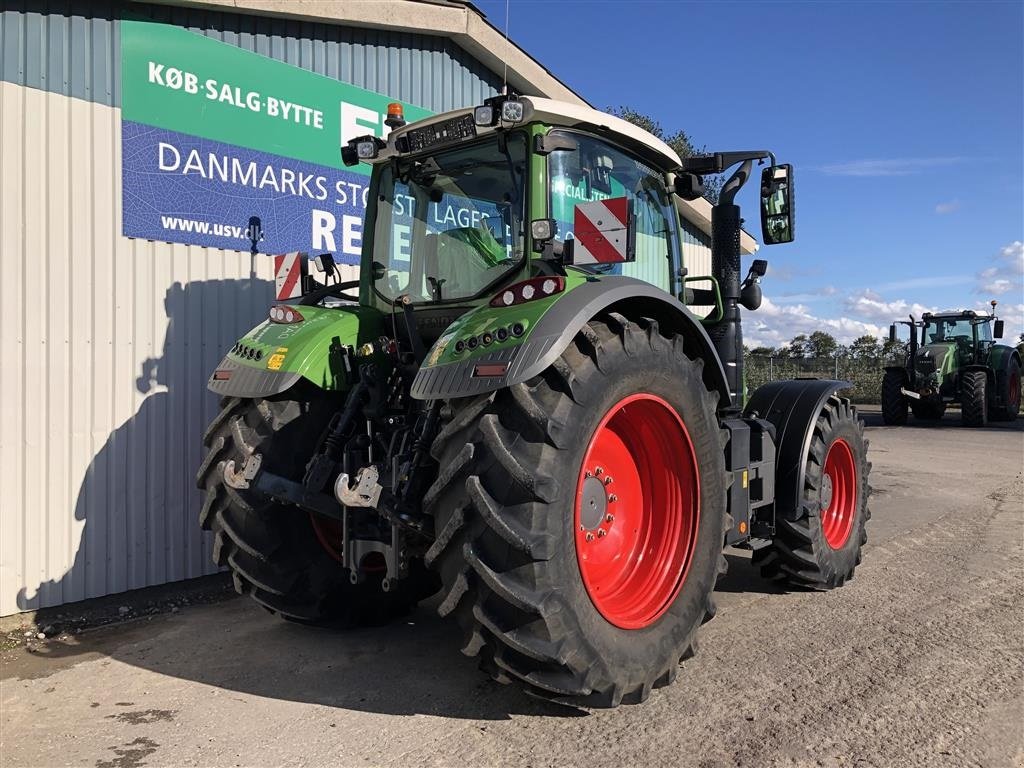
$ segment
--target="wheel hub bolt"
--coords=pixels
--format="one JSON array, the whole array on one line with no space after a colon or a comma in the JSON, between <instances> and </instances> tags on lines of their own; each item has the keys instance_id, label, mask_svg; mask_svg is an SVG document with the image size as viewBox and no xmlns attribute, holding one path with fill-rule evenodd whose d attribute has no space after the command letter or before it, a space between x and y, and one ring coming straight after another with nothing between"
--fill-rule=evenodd
<instances>
[{"instance_id":1,"label":"wheel hub bolt","mask_svg":"<svg viewBox=\"0 0 1024 768\"><path fill-rule=\"evenodd\" d=\"M598 465L595 469L595 474L599 476L604 472L603 468L599 466Z\"/></svg>"},{"instance_id":2,"label":"wheel hub bolt","mask_svg":"<svg viewBox=\"0 0 1024 768\"><path fill-rule=\"evenodd\" d=\"M585 472L585 478L589 478L593 477L593 474L588 470L586 471Z\"/></svg>"},{"instance_id":3,"label":"wheel hub bolt","mask_svg":"<svg viewBox=\"0 0 1024 768\"><path fill-rule=\"evenodd\" d=\"M605 518L606 523L610 523L614 521L614 515L610 514L607 514Z\"/></svg>"},{"instance_id":4,"label":"wheel hub bolt","mask_svg":"<svg viewBox=\"0 0 1024 768\"><path fill-rule=\"evenodd\" d=\"M605 485L609 485L613 482L613 478L611 476L607 476L604 481Z\"/></svg>"},{"instance_id":5,"label":"wheel hub bolt","mask_svg":"<svg viewBox=\"0 0 1024 768\"><path fill-rule=\"evenodd\" d=\"M608 498L609 503L610 502L616 502L618 497L614 494L610 494Z\"/></svg>"},{"instance_id":6,"label":"wheel hub bolt","mask_svg":"<svg viewBox=\"0 0 1024 768\"><path fill-rule=\"evenodd\" d=\"M606 536L607 532L605 529L599 529L597 534L599 538Z\"/></svg>"},{"instance_id":7,"label":"wheel hub bolt","mask_svg":"<svg viewBox=\"0 0 1024 768\"><path fill-rule=\"evenodd\" d=\"M585 538L587 542L589 542L593 541L594 537L593 533L589 532L587 532Z\"/></svg>"}]
</instances>

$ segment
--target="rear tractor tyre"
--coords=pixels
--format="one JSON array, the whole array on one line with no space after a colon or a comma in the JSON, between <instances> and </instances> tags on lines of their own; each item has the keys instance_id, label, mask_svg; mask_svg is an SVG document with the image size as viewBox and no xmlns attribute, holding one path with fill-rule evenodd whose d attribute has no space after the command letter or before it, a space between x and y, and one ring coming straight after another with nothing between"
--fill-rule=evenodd
<instances>
[{"instance_id":1,"label":"rear tractor tyre","mask_svg":"<svg viewBox=\"0 0 1024 768\"><path fill-rule=\"evenodd\" d=\"M861 561L861 550L867 539L865 527L871 515L868 507L870 463L866 459L868 442L864 438L864 426L848 400L833 395L821 410L814 427L805 469L802 516L796 520L776 519L776 534L771 544L754 552L753 561L767 578L805 589L827 590L841 586L853 577L855 568Z\"/></svg>"},{"instance_id":2,"label":"rear tractor tyre","mask_svg":"<svg viewBox=\"0 0 1024 768\"><path fill-rule=\"evenodd\" d=\"M972 427L983 427L987 425L988 417L988 378L985 371L971 370L962 373L961 384L961 403L962 425Z\"/></svg>"},{"instance_id":3,"label":"rear tractor tyre","mask_svg":"<svg viewBox=\"0 0 1024 768\"><path fill-rule=\"evenodd\" d=\"M348 570L342 566L332 521L278 502L251 489L235 489L224 483L224 466L233 459L237 472L253 452L262 454L262 467L286 477L299 480L319 436L338 404L323 398L310 401L224 398L221 411L207 429L203 442L208 452L197 474L197 484L205 496L200 516L201 527L214 533L212 558L217 565L231 570L236 591L250 596L271 612L300 623L345 625L380 624L408 612L417 601L437 590L436 576L424 570L421 559L410 564L410 576L386 594L380 587L381 573L369 563L365 581L352 586Z\"/></svg>"},{"instance_id":4,"label":"rear tractor tyre","mask_svg":"<svg viewBox=\"0 0 1024 768\"><path fill-rule=\"evenodd\" d=\"M907 423L908 413L908 399L901 391L906 383L906 377L902 370L885 370L881 388L881 401L883 421L886 425L903 425Z\"/></svg>"},{"instance_id":5,"label":"rear tractor tyre","mask_svg":"<svg viewBox=\"0 0 1024 768\"><path fill-rule=\"evenodd\" d=\"M721 544L726 530L724 440L715 415L716 396L702 382L702 361L686 356L681 336L664 337L654 321L633 322L616 314L588 323L553 365L532 380L497 392L450 403L454 415L433 444L433 453L443 470L423 503L436 517L437 539L425 559L442 574L441 615L454 614L465 632L464 654L481 657L481 666L501 682L517 682L533 695L576 705L602 707L645 701L652 689L672 682L680 661L694 654L696 628L713 615L712 590L725 565Z\"/></svg>"},{"instance_id":6,"label":"rear tractor tyre","mask_svg":"<svg viewBox=\"0 0 1024 768\"><path fill-rule=\"evenodd\" d=\"M1021 405L1021 365L1012 359L1008 368L997 374L997 385L1002 405L991 408L990 420L1013 421L1017 418Z\"/></svg>"}]
</instances>

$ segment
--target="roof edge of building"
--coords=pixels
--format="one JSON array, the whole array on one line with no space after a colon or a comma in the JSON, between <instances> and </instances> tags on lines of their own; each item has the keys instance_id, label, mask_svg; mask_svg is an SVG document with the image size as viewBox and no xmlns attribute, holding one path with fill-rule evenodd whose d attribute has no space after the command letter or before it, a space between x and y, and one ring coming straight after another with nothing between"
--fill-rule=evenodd
<instances>
[{"instance_id":1,"label":"roof edge of building","mask_svg":"<svg viewBox=\"0 0 1024 768\"><path fill-rule=\"evenodd\" d=\"M364 0L358 3L347 0L144 0L165 5L186 6L214 10L267 15L300 20L441 36L448 38L495 73L504 73L506 65L509 85L518 92L588 106L588 102L502 33L488 21L483 13L470 3L430 0Z\"/></svg>"},{"instance_id":2,"label":"roof edge of building","mask_svg":"<svg viewBox=\"0 0 1024 768\"><path fill-rule=\"evenodd\" d=\"M677 208L682 216L710 236L712 231L711 223L712 205L710 201L703 197L696 200L690 201L677 197ZM741 230L741 252L745 255L751 255L757 252L760 247L759 243L745 230Z\"/></svg>"}]
</instances>

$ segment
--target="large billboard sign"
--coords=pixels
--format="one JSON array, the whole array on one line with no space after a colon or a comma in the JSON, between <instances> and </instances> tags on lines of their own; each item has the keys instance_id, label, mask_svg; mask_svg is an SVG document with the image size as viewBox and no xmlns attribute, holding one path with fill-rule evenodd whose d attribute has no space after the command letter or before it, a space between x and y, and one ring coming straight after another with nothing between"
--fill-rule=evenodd
<instances>
[{"instance_id":1,"label":"large billboard sign","mask_svg":"<svg viewBox=\"0 0 1024 768\"><path fill-rule=\"evenodd\" d=\"M365 164L348 170L341 163L340 146L353 137L370 134L384 137L388 130L383 121L391 98L303 70L170 25L126 20L121 23L122 72L123 234L130 237L248 251L256 221L261 231L260 253L330 251L340 263L359 263L369 169ZM407 121L430 115L429 111L405 104Z\"/></svg>"}]
</instances>

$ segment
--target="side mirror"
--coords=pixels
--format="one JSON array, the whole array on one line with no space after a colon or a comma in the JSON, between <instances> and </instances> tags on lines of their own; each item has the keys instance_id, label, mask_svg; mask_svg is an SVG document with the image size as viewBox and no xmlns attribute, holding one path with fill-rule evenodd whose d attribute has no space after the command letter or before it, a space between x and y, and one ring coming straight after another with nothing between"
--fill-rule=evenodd
<instances>
[{"instance_id":1,"label":"side mirror","mask_svg":"<svg viewBox=\"0 0 1024 768\"><path fill-rule=\"evenodd\" d=\"M1004 321L1000 319L994 321L993 334L994 338L999 339L1003 338L1004 330Z\"/></svg>"},{"instance_id":2,"label":"side mirror","mask_svg":"<svg viewBox=\"0 0 1024 768\"><path fill-rule=\"evenodd\" d=\"M897 329L896 324L891 324L889 328L889 341L893 343L897 342Z\"/></svg>"},{"instance_id":3,"label":"side mirror","mask_svg":"<svg viewBox=\"0 0 1024 768\"><path fill-rule=\"evenodd\" d=\"M762 172L760 196L761 206L762 239L766 245L786 243L792 242L794 238L794 206L792 165L788 164L765 167Z\"/></svg>"}]
</instances>

